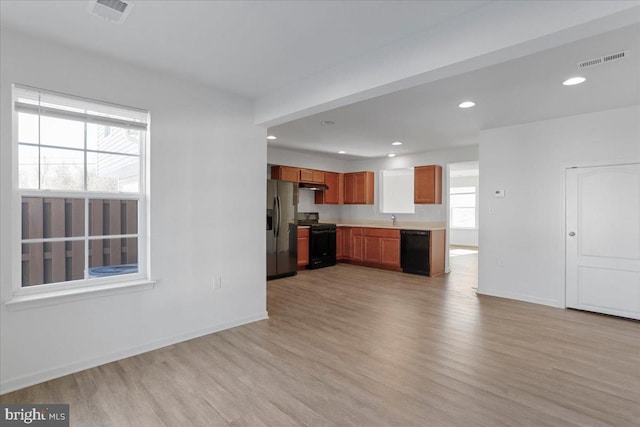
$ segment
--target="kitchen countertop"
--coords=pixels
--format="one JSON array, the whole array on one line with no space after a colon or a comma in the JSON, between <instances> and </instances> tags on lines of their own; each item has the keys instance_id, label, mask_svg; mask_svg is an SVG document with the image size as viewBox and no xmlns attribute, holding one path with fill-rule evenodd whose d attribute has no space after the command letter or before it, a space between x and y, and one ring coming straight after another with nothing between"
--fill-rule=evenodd
<instances>
[{"instance_id":1,"label":"kitchen countertop","mask_svg":"<svg viewBox=\"0 0 640 427\"><path fill-rule=\"evenodd\" d=\"M399 222L394 226L389 224L389 222L382 222L378 223L372 222L348 223L323 221L319 224L334 224L340 227L374 228L406 230L434 231L439 230L446 230L446 226L440 223L416 222L415 223L409 222ZM298 225L298 229L309 229L309 226Z\"/></svg>"},{"instance_id":2,"label":"kitchen countertop","mask_svg":"<svg viewBox=\"0 0 640 427\"><path fill-rule=\"evenodd\" d=\"M326 221L326 223L334 223L339 227L351 227L374 228L415 230L425 231L446 230L446 226L444 223L434 222L398 222L395 226L391 225L391 221L384 221L356 222ZM325 224L325 221L321 222Z\"/></svg>"}]
</instances>

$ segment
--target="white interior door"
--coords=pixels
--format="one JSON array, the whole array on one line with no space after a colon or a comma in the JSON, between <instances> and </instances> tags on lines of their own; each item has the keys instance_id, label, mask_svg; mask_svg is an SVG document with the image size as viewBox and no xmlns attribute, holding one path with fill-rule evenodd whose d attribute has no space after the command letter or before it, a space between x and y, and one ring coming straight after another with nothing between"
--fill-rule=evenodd
<instances>
[{"instance_id":1,"label":"white interior door","mask_svg":"<svg viewBox=\"0 0 640 427\"><path fill-rule=\"evenodd\" d=\"M568 307L638 319L640 319L640 164L566 169L566 303Z\"/></svg>"}]
</instances>

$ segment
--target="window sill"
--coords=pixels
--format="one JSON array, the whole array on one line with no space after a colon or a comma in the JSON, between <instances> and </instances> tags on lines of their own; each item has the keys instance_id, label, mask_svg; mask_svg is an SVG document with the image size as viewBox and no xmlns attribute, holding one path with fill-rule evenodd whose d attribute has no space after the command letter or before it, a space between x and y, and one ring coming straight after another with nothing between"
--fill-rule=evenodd
<instances>
[{"instance_id":1,"label":"window sill","mask_svg":"<svg viewBox=\"0 0 640 427\"><path fill-rule=\"evenodd\" d=\"M134 281L121 283L71 289L38 293L38 294L16 296L4 302L8 310L15 311L22 310L52 305L92 298L149 290L154 288L157 282L149 280Z\"/></svg>"}]
</instances>

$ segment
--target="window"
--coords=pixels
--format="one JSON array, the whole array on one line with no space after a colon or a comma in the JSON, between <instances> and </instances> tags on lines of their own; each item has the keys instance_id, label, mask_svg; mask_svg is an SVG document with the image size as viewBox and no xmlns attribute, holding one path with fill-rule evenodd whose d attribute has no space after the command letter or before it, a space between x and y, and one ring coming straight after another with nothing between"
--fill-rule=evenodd
<instances>
[{"instance_id":1,"label":"window","mask_svg":"<svg viewBox=\"0 0 640 427\"><path fill-rule=\"evenodd\" d=\"M404 169L382 170L380 174L381 201L380 206L381 213L415 213L414 196L414 176L413 169Z\"/></svg>"},{"instance_id":2,"label":"window","mask_svg":"<svg viewBox=\"0 0 640 427\"><path fill-rule=\"evenodd\" d=\"M134 280L147 278L145 258L145 150L148 112L16 85L13 92L17 147L17 186L16 211L22 225L16 233L16 250L20 264L15 277L21 288L55 289Z\"/></svg>"},{"instance_id":3,"label":"window","mask_svg":"<svg viewBox=\"0 0 640 427\"><path fill-rule=\"evenodd\" d=\"M476 228L476 187L450 187L450 224L451 228Z\"/></svg>"}]
</instances>

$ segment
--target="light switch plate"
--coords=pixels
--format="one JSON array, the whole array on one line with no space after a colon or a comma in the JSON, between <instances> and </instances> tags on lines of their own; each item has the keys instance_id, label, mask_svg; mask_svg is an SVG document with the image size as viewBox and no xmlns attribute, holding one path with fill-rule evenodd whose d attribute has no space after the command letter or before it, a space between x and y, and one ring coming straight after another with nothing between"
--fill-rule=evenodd
<instances>
[{"instance_id":1,"label":"light switch plate","mask_svg":"<svg viewBox=\"0 0 640 427\"><path fill-rule=\"evenodd\" d=\"M499 189L495 190L494 194L496 198L504 198L505 196L505 190L503 189Z\"/></svg>"}]
</instances>

